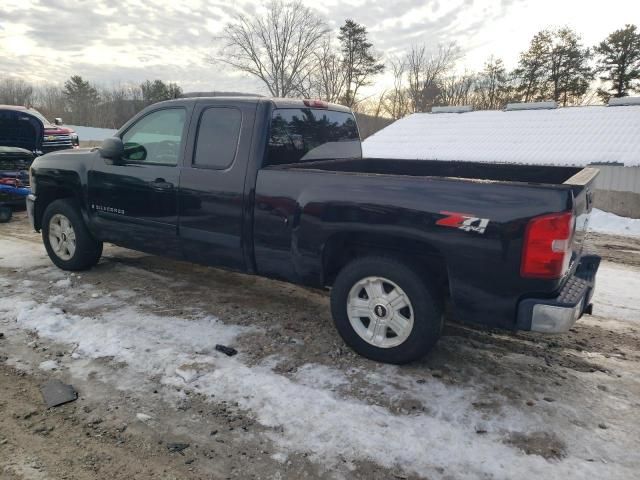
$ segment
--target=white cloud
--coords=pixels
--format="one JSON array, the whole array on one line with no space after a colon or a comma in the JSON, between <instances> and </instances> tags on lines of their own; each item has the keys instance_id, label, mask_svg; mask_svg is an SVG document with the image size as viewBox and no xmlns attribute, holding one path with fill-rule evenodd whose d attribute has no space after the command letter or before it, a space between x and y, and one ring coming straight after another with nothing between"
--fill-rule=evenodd
<instances>
[{"instance_id":1,"label":"white cloud","mask_svg":"<svg viewBox=\"0 0 640 480\"><path fill-rule=\"evenodd\" d=\"M194 0L182 2L130 0L119 2L117 7L105 0L87 3L74 0L4 0L0 10L0 71L35 81L61 81L73 74L79 74L102 84L156 78L178 82L187 90L242 90L265 93L258 82L223 65L209 65L205 59L220 44L216 37L233 14L241 11L254 14L263 3L240 0L231 4L221 0ZM586 45L594 44L630 19L640 18L640 3L621 0L611 0L604 9L601 3L575 0L449 0L327 0L321 4L315 1L304 1L327 19L335 31L347 17L365 25L376 48L386 54L399 54L407 50L411 44L424 43L435 46L439 42L457 41L465 51L464 65L477 70L491 53L504 59L508 67L512 67L534 33L547 26L568 24L582 34ZM381 85L389 80L382 77Z\"/></svg>"}]
</instances>

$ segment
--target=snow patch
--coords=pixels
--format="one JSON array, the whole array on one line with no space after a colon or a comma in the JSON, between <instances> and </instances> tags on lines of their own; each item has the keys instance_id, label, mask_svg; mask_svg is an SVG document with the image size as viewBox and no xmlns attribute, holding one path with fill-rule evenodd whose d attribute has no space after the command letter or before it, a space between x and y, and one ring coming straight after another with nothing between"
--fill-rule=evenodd
<instances>
[{"instance_id":1,"label":"snow patch","mask_svg":"<svg viewBox=\"0 0 640 480\"><path fill-rule=\"evenodd\" d=\"M590 215L588 228L592 231L600 233L625 236L640 236L640 219L635 219L619 216L613 213L607 212L597 209L593 209Z\"/></svg>"},{"instance_id":2,"label":"snow patch","mask_svg":"<svg viewBox=\"0 0 640 480\"><path fill-rule=\"evenodd\" d=\"M137 413L136 416L137 419L143 422L146 422L152 419L152 416L142 413Z\"/></svg>"},{"instance_id":3,"label":"snow patch","mask_svg":"<svg viewBox=\"0 0 640 480\"><path fill-rule=\"evenodd\" d=\"M64 125L67 127L73 129L77 133L80 140L83 141L101 141L107 138L114 136L118 131L114 129L80 126L72 125Z\"/></svg>"},{"instance_id":4,"label":"snow patch","mask_svg":"<svg viewBox=\"0 0 640 480\"><path fill-rule=\"evenodd\" d=\"M601 317L629 322L640 326L640 304L638 300L640 296L640 273L637 269L603 261L597 275L594 297L592 301L594 305L594 315Z\"/></svg>"},{"instance_id":5,"label":"snow patch","mask_svg":"<svg viewBox=\"0 0 640 480\"><path fill-rule=\"evenodd\" d=\"M39 369L46 371L52 371L58 369L59 367L58 363L54 360L46 360L48 361L44 361L39 364Z\"/></svg>"},{"instance_id":6,"label":"snow patch","mask_svg":"<svg viewBox=\"0 0 640 480\"><path fill-rule=\"evenodd\" d=\"M46 256L43 245L29 242L17 242L14 240L0 239L0 267L9 268L17 268L26 269L52 265Z\"/></svg>"}]
</instances>

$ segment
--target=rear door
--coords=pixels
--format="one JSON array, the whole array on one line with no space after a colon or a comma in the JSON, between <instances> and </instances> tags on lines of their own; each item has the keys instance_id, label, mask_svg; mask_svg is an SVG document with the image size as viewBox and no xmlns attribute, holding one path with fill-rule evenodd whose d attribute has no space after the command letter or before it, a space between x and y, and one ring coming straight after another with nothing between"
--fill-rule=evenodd
<instances>
[{"instance_id":1,"label":"rear door","mask_svg":"<svg viewBox=\"0 0 640 480\"><path fill-rule=\"evenodd\" d=\"M125 154L121 162L116 164L97 156L89 175L89 203L100 237L111 242L146 252L177 256L181 255L177 235L178 201L177 193L187 127L188 111L184 106L164 106L147 112L133 123L120 135L125 146Z\"/></svg>"},{"instance_id":2,"label":"rear door","mask_svg":"<svg viewBox=\"0 0 640 480\"><path fill-rule=\"evenodd\" d=\"M179 233L185 257L192 261L242 271L246 269L242 240L245 203L245 177L251 149L251 143L257 102L237 102L217 99L200 101L196 105L180 182L179 213Z\"/></svg>"}]
</instances>

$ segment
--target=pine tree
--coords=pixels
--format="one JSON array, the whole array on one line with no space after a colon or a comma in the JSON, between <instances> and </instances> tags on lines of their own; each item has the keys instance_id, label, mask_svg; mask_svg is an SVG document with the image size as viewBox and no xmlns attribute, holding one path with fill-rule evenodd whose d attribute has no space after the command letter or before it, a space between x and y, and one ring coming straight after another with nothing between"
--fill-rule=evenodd
<instances>
[{"instance_id":1,"label":"pine tree","mask_svg":"<svg viewBox=\"0 0 640 480\"><path fill-rule=\"evenodd\" d=\"M552 45L549 54L549 89L548 96L564 106L570 103L576 103L580 101L587 91L590 83L594 76L589 61L592 55L590 49L582 46L578 35L569 28L565 27L553 32Z\"/></svg>"},{"instance_id":2,"label":"pine tree","mask_svg":"<svg viewBox=\"0 0 640 480\"><path fill-rule=\"evenodd\" d=\"M348 18L340 29L339 39L342 47L343 62L346 90L343 100L344 104L352 108L356 102L358 91L361 87L366 86L371 84L372 77L384 71L384 64L380 62L380 58L373 53L373 45L368 41L366 28Z\"/></svg>"},{"instance_id":3,"label":"pine tree","mask_svg":"<svg viewBox=\"0 0 640 480\"><path fill-rule=\"evenodd\" d=\"M169 83L167 84L160 80L156 80L152 81L148 80L143 83L140 86L142 93L144 103L147 105L163 101L180 97L182 93L182 89L175 83Z\"/></svg>"},{"instance_id":4,"label":"pine tree","mask_svg":"<svg viewBox=\"0 0 640 480\"><path fill-rule=\"evenodd\" d=\"M517 91L522 100L525 102L544 99L546 94L546 85L549 77L551 48L552 48L552 34L547 30L542 30L534 36L528 49L520 54L518 66L513 72L517 82Z\"/></svg>"},{"instance_id":5,"label":"pine tree","mask_svg":"<svg viewBox=\"0 0 640 480\"><path fill-rule=\"evenodd\" d=\"M635 25L627 24L624 28L613 32L594 49L598 57L598 72L604 74L599 77L602 81L612 83L608 90L600 89L598 93L606 101L610 96L619 97L628 96L630 91L640 91L640 83L636 82L640 77L640 33Z\"/></svg>"},{"instance_id":6,"label":"pine tree","mask_svg":"<svg viewBox=\"0 0 640 480\"><path fill-rule=\"evenodd\" d=\"M79 75L75 75L65 82L63 92L67 103L71 111L73 124L86 125L92 120L91 111L97 104L100 98L97 89Z\"/></svg>"},{"instance_id":7,"label":"pine tree","mask_svg":"<svg viewBox=\"0 0 640 480\"><path fill-rule=\"evenodd\" d=\"M511 95L511 89L510 80L502 59L491 56L486 62L483 70L478 76L476 90L477 104L475 105L477 109L502 109Z\"/></svg>"}]
</instances>

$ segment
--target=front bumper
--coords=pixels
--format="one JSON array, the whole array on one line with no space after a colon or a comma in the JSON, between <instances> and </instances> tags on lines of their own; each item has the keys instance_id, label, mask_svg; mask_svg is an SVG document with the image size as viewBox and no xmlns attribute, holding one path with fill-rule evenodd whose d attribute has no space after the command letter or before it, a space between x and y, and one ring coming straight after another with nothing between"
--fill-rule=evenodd
<instances>
[{"instance_id":1,"label":"front bumper","mask_svg":"<svg viewBox=\"0 0 640 480\"><path fill-rule=\"evenodd\" d=\"M29 221L33 229L37 231L35 224L35 208L36 196L33 194L29 194L26 198L26 207L28 215Z\"/></svg>"},{"instance_id":2,"label":"front bumper","mask_svg":"<svg viewBox=\"0 0 640 480\"><path fill-rule=\"evenodd\" d=\"M557 296L553 298L528 298L519 302L516 327L521 330L529 330L544 333L560 333L568 331L579 318L585 313L591 314L592 308L591 300L594 292L595 284L595 278L601 258L595 255L586 255L581 258L576 271L567 281Z\"/></svg>"}]
</instances>

